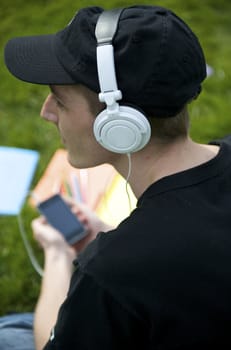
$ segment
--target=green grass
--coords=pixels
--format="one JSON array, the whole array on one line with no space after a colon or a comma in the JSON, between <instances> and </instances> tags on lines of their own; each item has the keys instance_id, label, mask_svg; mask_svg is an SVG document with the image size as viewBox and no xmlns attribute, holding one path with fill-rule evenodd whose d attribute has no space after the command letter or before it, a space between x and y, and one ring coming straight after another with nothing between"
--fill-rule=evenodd
<instances>
[{"instance_id":1,"label":"green grass","mask_svg":"<svg viewBox=\"0 0 231 350\"><path fill-rule=\"evenodd\" d=\"M0 37L0 133L1 145L14 146L34 149L40 151L40 159L33 183L33 186L40 177L55 149L61 146L56 129L39 118L40 107L48 91L47 87L23 83L10 75L4 65L3 58L3 47L7 40L14 36L49 33L56 32L67 24L79 8L92 5L99 5L107 8L132 5L131 1L106 0L101 2L81 0L77 2L69 0L17 0L11 1L1 0L0 9L0 20L1 24ZM190 25L199 37L205 51L207 63L214 68L214 75L205 81L203 91L198 100L190 106L192 129L191 133L194 139L201 142L207 142L212 139L221 137L231 132L231 119L230 115L231 105L231 47L230 43L231 31L231 23L230 19L231 7L231 0L204 0L200 2L196 0L161 0L158 4L172 9ZM39 290L40 278L31 266L22 243L15 217L0 217L0 315L12 311L28 311L33 310ZM43 258L41 252L33 240L30 225L31 219L38 214L26 203L23 212L23 218L28 236L35 250L36 255L42 264ZM150 1L139 1L139 3L150 4Z\"/></svg>"}]
</instances>

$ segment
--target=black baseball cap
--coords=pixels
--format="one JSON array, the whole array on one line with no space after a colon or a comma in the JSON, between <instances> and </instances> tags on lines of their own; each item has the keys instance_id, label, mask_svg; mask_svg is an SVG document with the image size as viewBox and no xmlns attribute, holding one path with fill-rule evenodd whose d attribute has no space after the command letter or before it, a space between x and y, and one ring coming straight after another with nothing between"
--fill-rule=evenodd
<instances>
[{"instance_id":1,"label":"black baseball cap","mask_svg":"<svg viewBox=\"0 0 231 350\"><path fill-rule=\"evenodd\" d=\"M200 92L202 82L206 76L206 64L202 48L196 36L183 20L171 11L162 7L145 5L128 7L123 10L113 42L115 59L115 65L118 87L122 92L124 103L135 105L147 112L153 113L158 117L168 117L176 115L183 106ZM5 46L5 62L10 72L18 78L31 83L50 85L82 84L99 94L100 90L97 72L95 27L99 16L103 9L99 7L89 7L79 10L70 23L62 30L54 34L12 38Z\"/></svg>"}]
</instances>

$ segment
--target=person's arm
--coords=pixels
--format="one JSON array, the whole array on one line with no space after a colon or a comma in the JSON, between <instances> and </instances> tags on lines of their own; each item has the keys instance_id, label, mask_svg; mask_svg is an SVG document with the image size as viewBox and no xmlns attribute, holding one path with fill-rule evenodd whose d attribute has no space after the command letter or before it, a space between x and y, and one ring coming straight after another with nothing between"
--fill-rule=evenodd
<instances>
[{"instance_id":1,"label":"person's arm","mask_svg":"<svg viewBox=\"0 0 231 350\"><path fill-rule=\"evenodd\" d=\"M44 219L40 218L33 221L32 225L36 238L41 244L44 250L44 275L42 281L40 294L35 311L34 331L36 350L42 350L49 337L50 332L56 321L59 308L66 296L69 285L72 272L72 262L76 254L74 249L67 244L61 234L45 223Z\"/></svg>"},{"instance_id":2,"label":"person's arm","mask_svg":"<svg viewBox=\"0 0 231 350\"><path fill-rule=\"evenodd\" d=\"M49 338L51 330L56 322L58 311L60 306L66 297L72 273L72 262L75 257L77 252L81 251L91 240L93 240L99 231L108 231L111 227L103 222L85 205L78 205L71 200L67 200L72 210L79 218L86 227L89 233L85 238L75 245L75 249L69 246L59 232L48 225L44 218L35 219L32 223L35 238L40 244L44 251L44 256L45 260L44 265L44 273L42 281L41 290L35 311L35 318L34 327L36 350L41 350Z\"/></svg>"}]
</instances>

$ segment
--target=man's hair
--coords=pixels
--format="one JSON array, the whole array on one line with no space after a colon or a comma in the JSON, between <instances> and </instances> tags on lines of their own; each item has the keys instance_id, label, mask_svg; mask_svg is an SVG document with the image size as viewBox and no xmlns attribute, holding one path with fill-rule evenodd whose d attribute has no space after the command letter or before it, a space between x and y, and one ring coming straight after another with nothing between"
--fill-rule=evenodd
<instances>
[{"instance_id":1,"label":"man's hair","mask_svg":"<svg viewBox=\"0 0 231 350\"><path fill-rule=\"evenodd\" d=\"M148 119L151 125L152 133L152 137L161 142L166 143L171 142L176 139L178 138L187 137L189 128L189 116L187 106L186 104L182 109L176 116L167 118L160 118L149 116Z\"/></svg>"}]
</instances>

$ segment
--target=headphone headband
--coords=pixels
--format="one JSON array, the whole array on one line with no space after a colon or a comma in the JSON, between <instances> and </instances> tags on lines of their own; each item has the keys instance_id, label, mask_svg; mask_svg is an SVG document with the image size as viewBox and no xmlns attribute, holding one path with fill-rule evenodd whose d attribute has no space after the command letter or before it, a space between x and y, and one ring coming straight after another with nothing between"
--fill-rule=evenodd
<instances>
[{"instance_id":1,"label":"headphone headband","mask_svg":"<svg viewBox=\"0 0 231 350\"><path fill-rule=\"evenodd\" d=\"M99 96L100 102L105 102L108 106L112 106L116 101L122 98L122 93L118 90L115 70L114 57L114 49L112 45L112 42L117 30L118 26L119 19L123 9L114 9L114 10L102 12L98 19L95 30L95 33L97 41L97 66L101 93ZM114 108L116 107L114 104Z\"/></svg>"},{"instance_id":2,"label":"headphone headband","mask_svg":"<svg viewBox=\"0 0 231 350\"><path fill-rule=\"evenodd\" d=\"M106 109L97 116L94 125L94 134L98 142L105 148L113 152L120 153L129 153L134 152L144 147L150 138L150 126L146 117L139 110L125 106L120 106L117 101L122 99L122 93L118 88L115 70L114 55L114 49L112 43L117 31L120 17L123 9L116 9L105 11L101 13L98 19L95 30L95 34L97 41L97 66L99 83L100 87L99 100L106 103Z\"/></svg>"},{"instance_id":3,"label":"headphone headband","mask_svg":"<svg viewBox=\"0 0 231 350\"><path fill-rule=\"evenodd\" d=\"M99 45L106 44L111 44L116 33L118 27L118 23L122 12L125 9L119 8L121 9L114 9L109 11L105 11L101 13L98 19L95 30L95 35L97 40L97 44Z\"/></svg>"}]
</instances>

